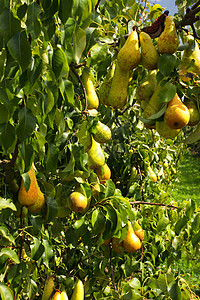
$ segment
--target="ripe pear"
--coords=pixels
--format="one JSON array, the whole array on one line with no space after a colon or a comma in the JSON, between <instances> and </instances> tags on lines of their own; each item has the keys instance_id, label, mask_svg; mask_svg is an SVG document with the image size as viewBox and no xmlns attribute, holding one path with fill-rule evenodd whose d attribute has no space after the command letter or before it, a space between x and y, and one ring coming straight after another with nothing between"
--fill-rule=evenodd
<instances>
[{"instance_id":1,"label":"ripe pear","mask_svg":"<svg viewBox=\"0 0 200 300\"><path fill-rule=\"evenodd\" d=\"M143 115L143 119L147 119L151 116L155 114L160 111L161 108L163 104L160 100L161 100L159 94L161 92L162 88L160 84L157 84L157 85L149 101L144 110Z\"/></svg>"},{"instance_id":2,"label":"ripe pear","mask_svg":"<svg viewBox=\"0 0 200 300\"><path fill-rule=\"evenodd\" d=\"M148 103L150 99L153 94L157 84L156 74L157 76L157 70L152 70L150 71L149 71L147 76L144 81L145 82L142 82L137 91L139 99L142 101L146 101L144 102Z\"/></svg>"},{"instance_id":3,"label":"ripe pear","mask_svg":"<svg viewBox=\"0 0 200 300\"><path fill-rule=\"evenodd\" d=\"M139 42L138 35L136 31L132 31L129 35L124 45L120 50L117 57L117 61L120 68L122 70L126 72L128 72L133 69L137 67L139 65L141 58L141 56L139 48Z\"/></svg>"},{"instance_id":4,"label":"ripe pear","mask_svg":"<svg viewBox=\"0 0 200 300\"><path fill-rule=\"evenodd\" d=\"M86 196L79 192L75 191L76 192L72 192L69 197L69 205L72 211L76 212L83 213L87 207L88 201Z\"/></svg>"},{"instance_id":5,"label":"ripe pear","mask_svg":"<svg viewBox=\"0 0 200 300\"><path fill-rule=\"evenodd\" d=\"M124 250L123 243L124 242L120 242L120 239L118 238L112 238L112 247L115 252L119 253L123 253L125 249Z\"/></svg>"},{"instance_id":6,"label":"ripe pear","mask_svg":"<svg viewBox=\"0 0 200 300\"><path fill-rule=\"evenodd\" d=\"M82 81L86 91L87 103L87 109L97 109L99 105L99 100L96 92L95 89L91 76L90 72L88 68L84 68L82 74Z\"/></svg>"},{"instance_id":7,"label":"ripe pear","mask_svg":"<svg viewBox=\"0 0 200 300\"><path fill-rule=\"evenodd\" d=\"M93 136L96 142L100 143L104 143L108 142L111 138L112 133L111 132L110 128L106 125L99 121L98 121L97 125L95 127L92 132L93 132Z\"/></svg>"},{"instance_id":8,"label":"ripe pear","mask_svg":"<svg viewBox=\"0 0 200 300\"><path fill-rule=\"evenodd\" d=\"M184 50L181 61L181 70L182 72L186 69L188 73L200 74L200 50L198 44L195 40L193 36L189 34L190 35L187 35L185 39L185 43L187 42L189 46L188 47L188 48Z\"/></svg>"},{"instance_id":9,"label":"ripe pear","mask_svg":"<svg viewBox=\"0 0 200 300\"><path fill-rule=\"evenodd\" d=\"M61 294L58 290L53 296L52 300L61 300Z\"/></svg>"},{"instance_id":10,"label":"ripe pear","mask_svg":"<svg viewBox=\"0 0 200 300\"><path fill-rule=\"evenodd\" d=\"M108 97L112 82L112 81L114 74L115 70L115 66L113 63L112 65L108 71L108 72L99 88L99 98L102 103L106 105L110 105L108 101Z\"/></svg>"},{"instance_id":11,"label":"ripe pear","mask_svg":"<svg viewBox=\"0 0 200 300\"><path fill-rule=\"evenodd\" d=\"M53 292L54 288L54 281L52 276L49 276L46 280L43 293L42 298L42 300L48 300Z\"/></svg>"},{"instance_id":12,"label":"ripe pear","mask_svg":"<svg viewBox=\"0 0 200 300\"><path fill-rule=\"evenodd\" d=\"M173 129L168 126L165 121L160 121L162 122L156 122L156 131L158 132L161 137L168 139L172 139L174 138L180 133L181 129Z\"/></svg>"},{"instance_id":13,"label":"ripe pear","mask_svg":"<svg viewBox=\"0 0 200 300\"><path fill-rule=\"evenodd\" d=\"M84 147L85 152L86 152L90 149L92 144L92 140L90 132L89 133L88 128L89 122L86 120L85 120L80 124L79 129L76 135L78 137L79 141Z\"/></svg>"},{"instance_id":14,"label":"ripe pear","mask_svg":"<svg viewBox=\"0 0 200 300\"><path fill-rule=\"evenodd\" d=\"M151 38L148 34L144 32L140 32L139 36L141 49L141 63L145 69L152 70L157 69L159 55L153 43Z\"/></svg>"},{"instance_id":15,"label":"ripe pear","mask_svg":"<svg viewBox=\"0 0 200 300\"><path fill-rule=\"evenodd\" d=\"M179 97L177 93L176 93L173 99L169 101L164 115L164 119L166 123L170 128L175 129L180 129L187 125L189 121L190 117L190 114L188 109L183 103Z\"/></svg>"},{"instance_id":16,"label":"ripe pear","mask_svg":"<svg viewBox=\"0 0 200 300\"><path fill-rule=\"evenodd\" d=\"M92 138L92 143L91 147L88 152L88 161L87 163L89 168L94 169L95 169L99 168L103 166L105 162L105 157L102 149L99 143L94 140L94 138Z\"/></svg>"},{"instance_id":17,"label":"ripe pear","mask_svg":"<svg viewBox=\"0 0 200 300\"><path fill-rule=\"evenodd\" d=\"M158 40L157 44L158 50L161 54L167 53L168 54L173 54L177 50L179 43L178 37L174 21L173 20L170 16L166 16L165 22L165 26L164 30L158 38Z\"/></svg>"},{"instance_id":18,"label":"ripe pear","mask_svg":"<svg viewBox=\"0 0 200 300\"><path fill-rule=\"evenodd\" d=\"M153 170L150 165L148 166L147 167L147 171L149 176L151 180L155 183L157 182L157 176Z\"/></svg>"},{"instance_id":19,"label":"ripe pear","mask_svg":"<svg viewBox=\"0 0 200 300\"><path fill-rule=\"evenodd\" d=\"M118 62L117 62L114 74L112 81L111 86L109 93L108 98L109 105L113 107L118 109L122 109L126 104L128 100L128 92L127 90L129 82L129 71L125 71L119 67Z\"/></svg>"},{"instance_id":20,"label":"ripe pear","mask_svg":"<svg viewBox=\"0 0 200 300\"><path fill-rule=\"evenodd\" d=\"M100 183L105 184L107 179L108 180L109 180L111 176L111 171L108 165L105 163L103 166L97 169L95 169L95 171L97 174L99 178L100 182Z\"/></svg>"},{"instance_id":21,"label":"ripe pear","mask_svg":"<svg viewBox=\"0 0 200 300\"><path fill-rule=\"evenodd\" d=\"M38 196L34 204L29 206L28 205L28 210L32 213L40 212L43 207L44 207L45 203L45 199L44 195L41 191L38 185Z\"/></svg>"},{"instance_id":22,"label":"ripe pear","mask_svg":"<svg viewBox=\"0 0 200 300\"><path fill-rule=\"evenodd\" d=\"M68 300L68 297L65 291L62 291L60 295L60 300Z\"/></svg>"},{"instance_id":23,"label":"ripe pear","mask_svg":"<svg viewBox=\"0 0 200 300\"><path fill-rule=\"evenodd\" d=\"M188 109L190 114L190 118L188 124L186 125L193 126L197 125L200 120L200 114L198 110L197 106L194 100L192 99L186 99L184 102L184 103Z\"/></svg>"},{"instance_id":24,"label":"ripe pear","mask_svg":"<svg viewBox=\"0 0 200 300\"><path fill-rule=\"evenodd\" d=\"M84 300L84 286L81 280L79 278L76 282L73 292L71 299L72 300Z\"/></svg>"},{"instance_id":25,"label":"ripe pear","mask_svg":"<svg viewBox=\"0 0 200 300\"><path fill-rule=\"evenodd\" d=\"M140 240L141 241L145 240L144 239L144 231L141 226L138 222L134 222L133 227L133 229L135 233Z\"/></svg>"},{"instance_id":26,"label":"ripe pear","mask_svg":"<svg viewBox=\"0 0 200 300\"><path fill-rule=\"evenodd\" d=\"M28 192L25 190L24 181L22 178L21 183L18 195L18 199L20 204L22 205L29 206L35 204L36 201L38 197L38 193L39 189L33 165L32 165L30 170L27 172L30 178L30 184Z\"/></svg>"},{"instance_id":27,"label":"ripe pear","mask_svg":"<svg viewBox=\"0 0 200 300\"><path fill-rule=\"evenodd\" d=\"M126 237L123 241L123 246L127 252L131 253L135 252L141 248L141 244L142 244L140 240L135 233L133 229L132 225L130 221L128 221L128 233Z\"/></svg>"}]
</instances>

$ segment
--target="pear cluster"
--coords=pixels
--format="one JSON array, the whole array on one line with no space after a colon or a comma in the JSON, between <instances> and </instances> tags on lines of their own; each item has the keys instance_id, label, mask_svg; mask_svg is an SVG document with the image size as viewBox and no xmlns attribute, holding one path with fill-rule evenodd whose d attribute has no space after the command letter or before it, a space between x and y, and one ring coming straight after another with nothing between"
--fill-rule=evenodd
<instances>
[{"instance_id":1,"label":"pear cluster","mask_svg":"<svg viewBox=\"0 0 200 300\"><path fill-rule=\"evenodd\" d=\"M18 199L19 203L23 206L26 206L31 213L33 213L40 212L43 207L44 207L45 203L45 199L44 195L40 189L37 180L35 173L34 166L32 165L30 170L27 173L30 179L30 185L28 191L26 191L23 178L21 179L21 183L18 195Z\"/></svg>"},{"instance_id":2,"label":"pear cluster","mask_svg":"<svg viewBox=\"0 0 200 300\"><path fill-rule=\"evenodd\" d=\"M67 300L69 299L67 294L65 290L61 291L57 290L55 292L55 288L53 278L52 276L49 276L46 280L42 297L42 300L50 300L48 299L57 300ZM84 287L83 282L79 279L76 280L75 284L71 298L71 300L84 300Z\"/></svg>"}]
</instances>

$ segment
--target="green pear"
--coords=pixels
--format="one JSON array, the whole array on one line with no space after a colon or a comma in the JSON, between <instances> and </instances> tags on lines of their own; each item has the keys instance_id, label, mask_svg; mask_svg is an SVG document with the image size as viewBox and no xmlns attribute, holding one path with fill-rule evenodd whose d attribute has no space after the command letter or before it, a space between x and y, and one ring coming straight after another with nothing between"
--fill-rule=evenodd
<instances>
[{"instance_id":1,"label":"green pear","mask_svg":"<svg viewBox=\"0 0 200 300\"><path fill-rule=\"evenodd\" d=\"M141 62L145 69L152 70L157 69L159 55L153 43L151 38L148 34L144 32L140 32L139 37L140 41L141 53Z\"/></svg>"},{"instance_id":2,"label":"green pear","mask_svg":"<svg viewBox=\"0 0 200 300\"><path fill-rule=\"evenodd\" d=\"M128 100L128 92L127 90L129 82L129 71L125 71L119 67L118 62L117 62L111 86L108 97L108 101L109 105L115 108L122 109L126 104Z\"/></svg>"},{"instance_id":3,"label":"green pear","mask_svg":"<svg viewBox=\"0 0 200 300\"><path fill-rule=\"evenodd\" d=\"M76 282L73 292L71 299L72 300L84 300L84 287L83 283L79 278Z\"/></svg>"},{"instance_id":4,"label":"green pear","mask_svg":"<svg viewBox=\"0 0 200 300\"><path fill-rule=\"evenodd\" d=\"M157 85L149 101L144 110L143 115L143 119L147 119L158 112L159 112L163 104L160 100L161 100L159 94L161 92L162 88L160 84L157 84ZM152 121L152 123L156 123L154 122Z\"/></svg>"},{"instance_id":5,"label":"green pear","mask_svg":"<svg viewBox=\"0 0 200 300\"><path fill-rule=\"evenodd\" d=\"M166 123L170 128L175 129L180 129L184 127L188 124L190 118L190 114L188 109L183 103L179 97L177 93L176 93L173 99L169 101L164 115L164 119Z\"/></svg>"},{"instance_id":6,"label":"green pear","mask_svg":"<svg viewBox=\"0 0 200 300\"><path fill-rule=\"evenodd\" d=\"M94 140L94 138L92 138L92 145L88 152L88 167L92 169L96 169L102 167L104 165L105 161L105 157L102 149L99 143Z\"/></svg>"},{"instance_id":7,"label":"green pear","mask_svg":"<svg viewBox=\"0 0 200 300\"><path fill-rule=\"evenodd\" d=\"M77 133L76 134L77 138L78 136L79 141L84 147L85 152L86 152L90 149L92 144L92 140L90 132L88 130L89 122L86 120L84 120L80 125Z\"/></svg>"},{"instance_id":8,"label":"green pear","mask_svg":"<svg viewBox=\"0 0 200 300\"><path fill-rule=\"evenodd\" d=\"M157 47L158 47L158 51L162 54L166 53L169 54L173 54L177 50L179 43L179 41L177 33L175 24L173 20L170 16L166 16L165 22L165 26L164 30L158 38Z\"/></svg>"},{"instance_id":9,"label":"green pear","mask_svg":"<svg viewBox=\"0 0 200 300\"><path fill-rule=\"evenodd\" d=\"M120 50L118 54L117 59L118 64L121 69L127 72L135 68L139 65L141 58L141 56L139 48L139 42L138 35L136 31L132 31L129 35L124 45Z\"/></svg>"},{"instance_id":10,"label":"green pear","mask_svg":"<svg viewBox=\"0 0 200 300\"><path fill-rule=\"evenodd\" d=\"M194 100L192 99L188 99L188 98L184 100L184 103L188 109L190 114L190 118L189 121L187 125L192 126L198 125L197 124L200 120L200 114L198 110L197 106Z\"/></svg>"},{"instance_id":11,"label":"green pear","mask_svg":"<svg viewBox=\"0 0 200 300\"><path fill-rule=\"evenodd\" d=\"M181 61L181 70L187 70L187 72L195 73L196 74L200 74L200 50L198 44L192 35L187 35L185 39L185 44L187 41L188 45L188 48L184 50Z\"/></svg>"},{"instance_id":12,"label":"green pear","mask_svg":"<svg viewBox=\"0 0 200 300\"><path fill-rule=\"evenodd\" d=\"M110 105L108 101L108 97L111 86L112 81L114 74L115 69L115 65L113 63L112 65L108 71L108 72L105 77L101 85L100 84L99 93L99 98L102 103L106 105Z\"/></svg>"},{"instance_id":13,"label":"green pear","mask_svg":"<svg viewBox=\"0 0 200 300\"><path fill-rule=\"evenodd\" d=\"M111 138L112 133L111 132L110 128L106 125L99 121L98 122L94 129L93 130L93 136L96 142L100 143L104 143L108 142Z\"/></svg>"},{"instance_id":14,"label":"green pear","mask_svg":"<svg viewBox=\"0 0 200 300\"><path fill-rule=\"evenodd\" d=\"M168 126L165 121L160 121L162 122L156 122L156 131L158 132L161 137L168 139L172 139L174 138L180 133L181 129L173 129Z\"/></svg>"},{"instance_id":15,"label":"green pear","mask_svg":"<svg viewBox=\"0 0 200 300\"><path fill-rule=\"evenodd\" d=\"M153 94L157 84L156 74L157 76L157 70L152 70L150 71L149 71L147 76L138 88L137 91L139 99L142 101L144 100L147 104Z\"/></svg>"},{"instance_id":16,"label":"green pear","mask_svg":"<svg viewBox=\"0 0 200 300\"><path fill-rule=\"evenodd\" d=\"M88 68L84 68L82 74L82 81L85 88L87 100L87 109L97 109L99 105L99 100L93 83L90 72Z\"/></svg>"},{"instance_id":17,"label":"green pear","mask_svg":"<svg viewBox=\"0 0 200 300\"><path fill-rule=\"evenodd\" d=\"M48 276L50 277L47 277L45 284L43 293L42 298L42 300L48 300L53 292L54 288L54 281L52 276Z\"/></svg>"}]
</instances>

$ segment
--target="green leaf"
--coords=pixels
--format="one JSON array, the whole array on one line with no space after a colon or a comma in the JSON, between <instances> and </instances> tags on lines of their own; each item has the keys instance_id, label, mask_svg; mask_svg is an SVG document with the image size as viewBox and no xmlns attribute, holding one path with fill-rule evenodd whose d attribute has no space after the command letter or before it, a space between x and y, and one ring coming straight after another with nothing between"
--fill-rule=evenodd
<instances>
[{"instance_id":1,"label":"green leaf","mask_svg":"<svg viewBox=\"0 0 200 300\"><path fill-rule=\"evenodd\" d=\"M28 173L23 173L21 176L23 180L24 184L24 185L26 192L28 192L30 185L31 182L30 177Z\"/></svg>"},{"instance_id":2,"label":"green leaf","mask_svg":"<svg viewBox=\"0 0 200 300\"><path fill-rule=\"evenodd\" d=\"M6 248L2 248L4 249L1 249L0 253L0 257L2 256L6 256L10 259L17 264L18 264L20 263L17 253L13 250Z\"/></svg>"},{"instance_id":3,"label":"green leaf","mask_svg":"<svg viewBox=\"0 0 200 300\"><path fill-rule=\"evenodd\" d=\"M47 114L53 109L54 105L54 96L52 92L49 88L46 88L47 92L46 98L45 101L45 113Z\"/></svg>"},{"instance_id":4,"label":"green leaf","mask_svg":"<svg viewBox=\"0 0 200 300\"><path fill-rule=\"evenodd\" d=\"M175 66L176 62L176 57L174 55L164 54L160 56L158 62L158 67L160 72L161 72L163 76L167 76L174 71Z\"/></svg>"},{"instance_id":5,"label":"green leaf","mask_svg":"<svg viewBox=\"0 0 200 300\"><path fill-rule=\"evenodd\" d=\"M51 144L48 145L47 157L46 166L47 172L57 173L56 172L58 160L59 150L55 145Z\"/></svg>"},{"instance_id":6,"label":"green leaf","mask_svg":"<svg viewBox=\"0 0 200 300\"><path fill-rule=\"evenodd\" d=\"M43 261L46 266L49 266L49 261L53 256L54 255L52 246L47 239L43 239L43 243L45 251L43 255Z\"/></svg>"},{"instance_id":7,"label":"green leaf","mask_svg":"<svg viewBox=\"0 0 200 300\"><path fill-rule=\"evenodd\" d=\"M52 62L53 72L54 72L57 79L64 77L68 78L67 77L69 72L69 67L67 59L67 57L64 51L61 47L57 46L57 47L55 50L54 48Z\"/></svg>"},{"instance_id":8,"label":"green leaf","mask_svg":"<svg viewBox=\"0 0 200 300\"><path fill-rule=\"evenodd\" d=\"M107 198L113 196L115 192L115 185L114 183L110 178L107 182L105 192L105 198Z\"/></svg>"},{"instance_id":9,"label":"green leaf","mask_svg":"<svg viewBox=\"0 0 200 300\"><path fill-rule=\"evenodd\" d=\"M38 261L41 257L44 252L45 249L40 240L34 237L33 236L34 245L31 245L31 258L36 261Z\"/></svg>"},{"instance_id":10,"label":"green leaf","mask_svg":"<svg viewBox=\"0 0 200 300\"><path fill-rule=\"evenodd\" d=\"M9 123L0 124L0 142L2 145L6 150L14 143L15 139L15 130L13 126L8 122Z\"/></svg>"},{"instance_id":11,"label":"green leaf","mask_svg":"<svg viewBox=\"0 0 200 300\"><path fill-rule=\"evenodd\" d=\"M64 0L60 0L59 15L58 13L60 20L61 18L62 23L65 23L70 16L71 16L71 12L73 4L73 0L67 0L69 1Z\"/></svg>"},{"instance_id":12,"label":"green leaf","mask_svg":"<svg viewBox=\"0 0 200 300\"><path fill-rule=\"evenodd\" d=\"M91 49L91 52L90 50L92 60L96 63L100 61L101 61L106 58L108 50L108 46L109 45L105 44L98 43L94 45Z\"/></svg>"},{"instance_id":13,"label":"green leaf","mask_svg":"<svg viewBox=\"0 0 200 300\"><path fill-rule=\"evenodd\" d=\"M9 112L6 106L5 105L0 103L0 124L5 123L7 123L9 118Z\"/></svg>"},{"instance_id":14,"label":"green leaf","mask_svg":"<svg viewBox=\"0 0 200 300\"><path fill-rule=\"evenodd\" d=\"M183 227L187 224L188 220L189 219L185 216L183 216L183 217L179 219L177 223L175 225L175 231L178 236L180 232Z\"/></svg>"},{"instance_id":15,"label":"green leaf","mask_svg":"<svg viewBox=\"0 0 200 300\"><path fill-rule=\"evenodd\" d=\"M14 299L13 291L7 286L1 282L0 283L0 291L1 299L4 300L9 300L7 299L11 300L15 300Z\"/></svg>"},{"instance_id":16,"label":"green leaf","mask_svg":"<svg viewBox=\"0 0 200 300\"><path fill-rule=\"evenodd\" d=\"M15 205L14 204L11 199L7 199L0 197L0 210L8 208L14 211L15 211L17 210Z\"/></svg>"},{"instance_id":17,"label":"green leaf","mask_svg":"<svg viewBox=\"0 0 200 300\"><path fill-rule=\"evenodd\" d=\"M199 232L192 238L191 242L192 240L192 244L194 248L200 241L200 232Z\"/></svg>"},{"instance_id":18,"label":"green leaf","mask_svg":"<svg viewBox=\"0 0 200 300\"><path fill-rule=\"evenodd\" d=\"M73 46L73 52L74 60L77 64L78 63L86 46L86 34L84 30L77 25L75 29L74 35Z\"/></svg>"},{"instance_id":19,"label":"green leaf","mask_svg":"<svg viewBox=\"0 0 200 300\"><path fill-rule=\"evenodd\" d=\"M4 75L5 63L7 55L6 56L6 51L7 50L3 49L2 50L0 53L0 81L1 81Z\"/></svg>"},{"instance_id":20,"label":"green leaf","mask_svg":"<svg viewBox=\"0 0 200 300\"><path fill-rule=\"evenodd\" d=\"M1 11L0 18L0 31L3 37L6 42L12 37L16 34L21 30L21 23L19 19L13 16L13 13L7 8L5 8L5 9Z\"/></svg>"},{"instance_id":21,"label":"green leaf","mask_svg":"<svg viewBox=\"0 0 200 300\"><path fill-rule=\"evenodd\" d=\"M46 222L49 222L53 220L57 216L58 210L58 204L56 200L49 197L47 197L47 207Z\"/></svg>"},{"instance_id":22,"label":"green leaf","mask_svg":"<svg viewBox=\"0 0 200 300\"><path fill-rule=\"evenodd\" d=\"M173 84L169 82L167 82L161 90L159 94L160 100L159 98L159 102L164 103L164 102L168 102L173 99L176 93L176 86Z\"/></svg>"},{"instance_id":23,"label":"green leaf","mask_svg":"<svg viewBox=\"0 0 200 300\"><path fill-rule=\"evenodd\" d=\"M101 209L99 208L98 208L93 211L91 220L93 228L94 228L95 233L100 233L103 229L105 225L105 217Z\"/></svg>"},{"instance_id":24,"label":"green leaf","mask_svg":"<svg viewBox=\"0 0 200 300\"><path fill-rule=\"evenodd\" d=\"M23 72L27 69L31 62L32 54L30 44L28 40L27 35L25 31L20 31L22 32L19 32L10 39L7 44L9 51L13 57L19 64L21 67Z\"/></svg>"},{"instance_id":25,"label":"green leaf","mask_svg":"<svg viewBox=\"0 0 200 300\"><path fill-rule=\"evenodd\" d=\"M172 300L182 300L181 291L181 290L178 284L178 280L176 280L176 281L170 284L168 290L169 290L169 294Z\"/></svg>"},{"instance_id":26,"label":"green leaf","mask_svg":"<svg viewBox=\"0 0 200 300\"><path fill-rule=\"evenodd\" d=\"M70 105L74 105L74 87L72 82L68 80L66 80L65 85L65 91L67 98L68 102Z\"/></svg>"},{"instance_id":27,"label":"green leaf","mask_svg":"<svg viewBox=\"0 0 200 300\"><path fill-rule=\"evenodd\" d=\"M3 226L0 226L0 230L1 236L9 241L10 243L15 244L15 240L14 238L10 233L10 232L7 227Z\"/></svg>"},{"instance_id":28,"label":"green leaf","mask_svg":"<svg viewBox=\"0 0 200 300\"><path fill-rule=\"evenodd\" d=\"M40 12L41 14L41 9L39 5L35 2L33 2L28 5L27 17L26 24L28 33L31 33L31 37L34 39L38 38L39 35L41 31L41 24L39 20Z\"/></svg>"},{"instance_id":29,"label":"green leaf","mask_svg":"<svg viewBox=\"0 0 200 300\"><path fill-rule=\"evenodd\" d=\"M187 219L191 219L193 217L196 207L196 202L194 200L190 199L187 204L186 208L186 212L185 212L187 217L189 218Z\"/></svg>"},{"instance_id":30,"label":"green leaf","mask_svg":"<svg viewBox=\"0 0 200 300\"><path fill-rule=\"evenodd\" d=\"M36 55L35 57L34 55L34 57L33 63L31 68L30 70L29 68L27 73L30 87L31 89L40 76L42 72L43 67L43 63L41 58L40 57Z\"/></svg>"},{"instance_id":31,"label":"green leaf","mask_svg":"<svg viewBox=\"0 0 200 300\"><path fill-rule=\"evenodd\" d=\"M19 111L18 116L19 120L19 124L17 128L17 135L19 139L21 142L27 139L32 133L35 128L36 124L36 119L34 115L32 114L31 110L30 110L25 107L24 107Z\"/></svg>"}]
</instances>

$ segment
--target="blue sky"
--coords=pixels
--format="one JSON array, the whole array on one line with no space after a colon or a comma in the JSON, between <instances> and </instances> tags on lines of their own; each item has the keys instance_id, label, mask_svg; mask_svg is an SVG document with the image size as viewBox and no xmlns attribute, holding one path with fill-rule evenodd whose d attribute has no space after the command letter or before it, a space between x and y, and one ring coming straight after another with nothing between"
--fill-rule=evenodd
<instances>
[{"instance_id":1,"label":"blue sky","mask_svg":"<svg viewBox=\"0 0 200 300\"><path fill-rule=\"evenodd\" d=\"M155 4L160 4L161 6L165 8L165 10L169 10L169 14L172 15L173 15L178 12L178 10L176 6L175 5L175 0L160 0L154 1L156 0L150 0L150 3L154 4L157 3Z\"/></svg>"}]
</instances>

